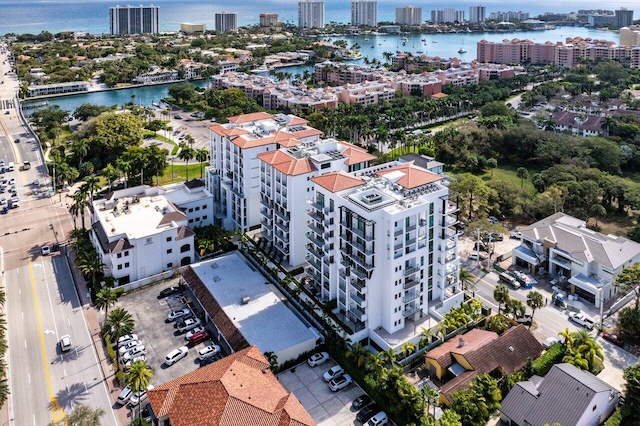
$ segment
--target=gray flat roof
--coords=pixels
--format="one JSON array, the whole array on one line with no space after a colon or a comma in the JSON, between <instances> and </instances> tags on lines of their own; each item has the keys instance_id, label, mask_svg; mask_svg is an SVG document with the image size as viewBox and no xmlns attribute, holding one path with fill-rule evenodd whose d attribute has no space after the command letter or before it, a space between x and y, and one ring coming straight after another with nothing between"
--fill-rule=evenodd
<instances>
[{"instance_id":1,"label":"gray flat roof","mask_svg":"<svg viewBox=\"0 0 640 426\"><path fill-rule=\"evenodd\" d=\"M192 268L218 302L227 315L250 344L258 346L262 352L279 352L308 341L317 339L317 335L312 332L266 284L267 280L260 272L256 270L237 252L232 252L207 261L192 265ZM248 303L243 304L242 299L246 297L250 298Z\"/></svg>"}]
</instances>

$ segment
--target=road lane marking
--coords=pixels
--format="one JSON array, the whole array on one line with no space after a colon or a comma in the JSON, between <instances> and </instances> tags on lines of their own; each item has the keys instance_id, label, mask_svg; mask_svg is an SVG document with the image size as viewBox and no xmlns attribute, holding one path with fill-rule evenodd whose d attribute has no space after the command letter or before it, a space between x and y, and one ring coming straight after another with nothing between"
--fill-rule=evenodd
<instances>
[{"instance_id":1,"label":"road lane marking","mask_svg":"<svg viewBox=\"0 0 640 426\"><path fill-rule=\"evenodd\" d=\"M44 279L43 279L47 291L48 299L52 317L53 318L53 322L56 338L58 341L60 337L58 333L57 325L55 319L55 315L52 303L51 294L49 288L46 274L46 270L44 262L44 258L43 260L41 260L42 264L36 266L41 266L42 268Z\"/></svg>"},{"instance_id":2,"label":"road lane marking","mask_svg":"<svg viewBox=\"0 0 640 426\"><path fill-rule=\"evenodd\" d=\"M28 382L31 383L31 380L30 373L28 373Z\"/></svg>"},{"instance_id":3,"label":"road lane marking","mask_svg":"<svg viewBox=\"0 0 640 426\"><path fill-rule=\"evenodd\" d=\"M60 422L65 416L65 414L56 398L52 387L49 366L47 359L46 348L42 326L42 322L39 307L37 293L35 277L32 263L29 261L29 268L34 306L34 313L35 313L41 352L45 375L45 382L49 396L51 413L54 423ZM34 425L35 423L35 413L34 415Z\"/></svg>"}]
</instances>

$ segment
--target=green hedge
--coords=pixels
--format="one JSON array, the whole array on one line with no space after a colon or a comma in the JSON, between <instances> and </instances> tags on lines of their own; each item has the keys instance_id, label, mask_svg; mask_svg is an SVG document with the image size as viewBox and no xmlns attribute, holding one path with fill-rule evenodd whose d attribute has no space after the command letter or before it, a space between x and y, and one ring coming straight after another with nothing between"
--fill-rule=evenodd
<instances>
[{"instance_id":1,"label":"green hedge","mask_svg":"<svg viewBox=\"0 0 640 426\"><path fill-rule=\"evenodd\" d=\"M554 345L550 348L542 355L533 361L533 367L535 374L541 376L545 376L550 369L551 369L553 365L561 362L565 354L566 349L565 345L559 342Z\"/></svg>"},{"instance_id":2,"label":"green hedge","mask_svg":"<svg viewBox=\"0 0 640 426\"><path fill-rule=\"evenodd\" d=\"M622 424L622 420L621 410L617 409L609 418L604 424L604 426L618 426Z\"/></svg>"}]
</instances>

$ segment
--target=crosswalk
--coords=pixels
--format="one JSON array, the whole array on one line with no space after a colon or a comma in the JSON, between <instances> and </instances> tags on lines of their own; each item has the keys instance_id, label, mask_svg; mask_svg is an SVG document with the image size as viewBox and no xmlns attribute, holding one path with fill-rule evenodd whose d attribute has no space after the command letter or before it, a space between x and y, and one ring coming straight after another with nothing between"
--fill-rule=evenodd
<instances>
[{"instance_id":1,"label":"crosswalk","mask_svg":"<svg viewBox=\"0 0 640 426\"><path fill-rule=\"evenodd\" d=\"M11 109L15 108L15 100L13 99L1 99L2 109Z\"/></svg>"}]
</instances>

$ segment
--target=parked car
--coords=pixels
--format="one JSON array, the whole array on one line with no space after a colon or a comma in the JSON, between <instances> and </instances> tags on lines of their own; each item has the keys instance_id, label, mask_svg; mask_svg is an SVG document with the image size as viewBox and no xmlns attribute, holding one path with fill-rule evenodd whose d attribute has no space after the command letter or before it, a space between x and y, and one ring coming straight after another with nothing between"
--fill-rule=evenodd
<instances>
[{"instance_id":1,"label":"parked car","mask_svg":"<svg viewBox=\"0 0 640 426\"><path fill-rule=\"evenodd\" d=\"M352 384L352 379L350 375L346 374L343 375L333 379L329 382L329 387L331 391L336 392L347 387Z\"/></svg>"},{"instance_id":2,"label":"parked car","mask_svg":"<svg viewBox=\"0 0 640 426\"><path fill-rule=\"evenodd\" d=\"M387 425L388 423L388 419L387 415L384 411L380 411L371 418L366 424L368 426L380 426Z\"/></svg>"},{"instance_id":3,"label":"parked car","mask_svg":"<svg viewBox=\"0 0 640 426\"><path fill-rule=\"evenodd\" d=\"M185 357L188 353L188 347L186 346L182 346L178 348L173 350L168 354L166 355L165 359L165 363L168 367L172 365L181 359Z\"/></svg>"},{"instance_id":4,"label":"parked car","mask_svg":"<svg viewBox=\"0 0 640 426\"><path fill-rule=\"evenodd\" d=\"M189 318L185 320L180 322L176 327L179 333L183 333L188 331L194 328L200 326L201 322L199 318Z\"/></svg>"},{"instance_id":5,"label":"parked car","mask_svg":"<svg viewBox=\"0 0 640 426\"><path fill-rule=\"evenodd\" d=\"M198 333L201 333L205 331L205 328L202 326L198 326L193 329L187 332L187 333L185 336L185 340L187 340L187 341L194 335Z\"/></svg>"},{"instance_id":6,"label":"parked car","mask_svg":"<svg viewBox=\"0 0 640 426\"><path fill-rule=\"evenodd\" d=\"M357 410L359 410L364 407L368 405L373 403L373 401L369 395L363 394L355 399L352 403L352 409Z\"/></svg>"},{"instance_id":7,"label":"parked car","mask_svg":"<svg viewBox=\"0 0 640 426\"><path fill-rule=\"evenodd\" d=\"M41 247L41 253L43 256L48 255L51 253L50 246L46 245Z\"/></svg>"},{"instance_id":8,"label":"parked car","mask_svg":"<svg viewBox=\"0 0 640 426\"><path fill-rule=\"evenodd\" d=\"M483 238L483 242L490 242L488 241L494 242L499 241L497 242L503 241L503 237L502 234L500 234L493 232L494 233L486 234Z\"/></svg>"},{"instance_id":9,"label":"parked car","mask_svg":"<svg viewBox=\"0 0 640 426\"><path fill-rule=\"evenodd\" d=\"M374 403L366 406L360 410L356 416L356 419L362 424L363 424L369 420L374 414L378 413L381 409L379 405Z\"/></svg>"},{"instance_id":10,"label":"parked car","mask_svg":"<svg viewBox=\"0 0 640 426\"><path fill-rule=\"evenodd\" d=\"M216 345L210 345L203 348L198 351L198 356L199 360L204 360L208 358L212 357L219 353L220 353L220 346Z\"/></svg>"},{"instance_id":11,"label":"parked car","mask_svg":"<svg viewBox=\"0 0 640 426\"><path fill-rule=\"evenodd\" d=\"M624 347L625 342L621 339L615 334L604 332L601 337L605 340L606 340L618 346L623 347Z\"/></svg>"},{"instance_id":12,"label":"parked car","mask_svg":"<svg viewBox=\"0 0 640 426\"><path fill-rule=\"evenodd\" d=\"M195 346L195 345L204 341L210 338L209 334L206 330L202 332L192 335L188 342L189 346Z\"/></svg>"},{"instance_id":13,"label":"parked car","mask_svg":"<svg viewBox=\"0 0 640 426\"><path fill-rule=\"evenodd\" d=\"M142 342L139 340L132 340L126 344L119 347L118 350L118 354L121 356L125 354L127 352L133 349L138 346L142 345Z\"/></svg>"},{"instance_id":14,"label":"parked car","mask_svg":"<svg viewBox=\"0 0 640 426\"><path fill-rule=\"evenodd\" d=\"M170 312L170 313L167 318L167 321L170 322L177 320L179 318L192 314L191 310L188 308L185 308L178 310Z\"/></svg>"},{"instance_id":15,"label":"parked car","mask_svg":"<svg viewBox=\"0 0 640 426\"><path fill-rule=\"evenodd\" d=\"M173 286L172 287L166 288L161 291L157 297L159 299L160 299L180 293L181 291L180 287Z\"/></svg>"},{"instance_id":16,"label":"parked car","mask_svg":"<svg viewBox=\"0 0 640 426\"><path fill-rule=\"evenodd\" d=\"M144 345L139 345L127 352L123 355L122 356L121 361L126 364L129 360L131 360L141 355L146 355L147 351Z\"/></svg>"},{"instance_id":17,"label":"parked car","mask_svg":"<svg viewBox=\"0 0 640 426\"><path fill-rule=\"evenodd\" d=\"M546 338L542 344L547 349L560 342L561 341L557 338L552 336L547 338Z\"/></svg>"},{"instance_id":18,"label":"parked car","mask_svg":"<svg viewBox=\"0 0 640 426\"><path fill-rule=\"evenodd\" d=\"M489 216L487 219L490 223L494 224L498 224L499 223L499 219L497 217L493 216Z\"/></svg>"},{"instance_id":19,"label":"parked car","mask_svg":"<svg viewBox=\"0 0 640 426\"><path fill-rule=\"evenodd\" d=\"M582 313L575 312L571 312L569 315L569 320L589 330L593 330L595 326L594 320L588 317Z\"/></svg>"},{"instance_id":20,"label":"parked car","mask_svg":"<svg viewBox=\"0 0 640 426\"><path fill-rule=\"evenodd\" d=\"M345 373L344 369L339 365L336 365L330 369L326 372L325 372L323 376L325 381L328 382L335 378L339 377Z\"/></svg>"},{"instance_id":21,"label":"parked car","mask_svg":"<svg viewBox=\"0 0 640 426\"><path fill-rule=\"evenodd\" d=\"M122 390L118 396L116 402L121 405L125 405L130 399L133 393L132 388L131 390L130 386L126 386L126 387L122 389Z\"/></svg>"},{"instance_id":22,"label":"parked car","mask_svg":"<svg viewBox=\"0 0 640 426\"><path fill-rule=\"evenodd\" d=\"M329 356L327 352L320 352L310 356L307 360L308 365L312 367L314 367L321 364L325 362L329 359Z\"/></svg>"},{"instance_id":23,"label":"parked car","mask_svg":"<svg viewBox=\"0 0 640 426\"><path fill-rule=\"evenodd\" d=\"M72 346L72 344L71 339L69 335L65 335L63 336L62 336L59 342L61 351L63 352L67 352L71 350Z\"/></svg>"},{"instance_id":24,"label":"parked car","mask_svg":"<svg viewBox=\"0 0 640 426\"><path fill-rule=\"evenodd\" d=\"M137 334L128 334L120 337L119 337L117 342L118 346L119 347L133 340L138 340L138 338Z\"/></svg>"},{"instance_id":25,"label":"parked car","mask_svg":"<svg viewBox=\"0 0 640 426\"><path fill-rule=\"evenodd\" d=\"M143 404L146 405L148 400L148 396L147 391L153 389L154 387L153 385L149 385L147 389L141 392L134 392L131 397L128 405L131 407L135 407L139 405L139 404Z\"/></svg>"},{"instance_id":26,"label":"parked car","mask_svg":"<svg viewBox=\"0 0 640 426\"><path fill-rule=\"evenodd\" d=\"M479 253L476 251L474 251L469 254L468 259L469 261L473 261L484 260L488 257L483 253Z\"/></svg>"},{"instance_id":27,"label":"parked car","mask_svg":"<svg viewBox=\"0 0 640 426\"><path fill-rule=\"evenodd\" d=\"M131 368L132 364L139 361L146 361L147 359L145 355L141 355L139 356L134 358L126 362L123 367L124 367L124 370L127 371Z\"/></svg>"},{"instance_id":28,"label":"parked car","mask_svg":"<svg viewBox=\"0 0 640 426\"><path fill-rule=\"evenodd\" d=\"M532 319L531 315L525 315L525 316L518 318L515 319L515 321L519 324L526 325L528 326L532 324Z\"/></svg>"}]
</instances>

